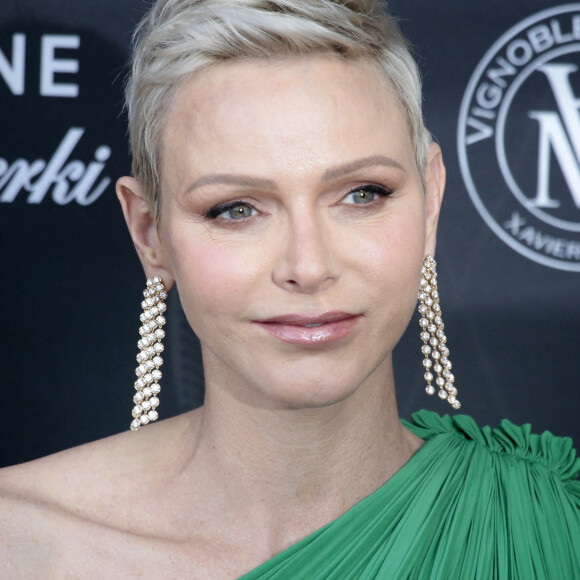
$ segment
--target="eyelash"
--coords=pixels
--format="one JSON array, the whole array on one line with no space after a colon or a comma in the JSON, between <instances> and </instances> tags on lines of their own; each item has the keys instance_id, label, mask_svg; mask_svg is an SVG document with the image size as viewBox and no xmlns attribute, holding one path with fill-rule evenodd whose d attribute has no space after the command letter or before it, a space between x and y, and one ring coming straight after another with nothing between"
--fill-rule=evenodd
<instances>
[{"instance_id":1,"label":"eyelash","mask_svg":"<svg viewBox=\"0 0 580 580\"><path fill-rule=\"evenodd\" d=\"M392 195L394 192L393 190L374 184L368 184L366 185L357 187L349 192L345 197L345 198L353 194L361 192L369 192L377 195L381 198L386 198ZM376 199L364 204L360 205L371 205ZM349 205L359 205L354 203Z\"/></svg>"},{"instance_id":2,"label":"eyelash","mask_svg":"<svg viewBox=\"0 0 580 580\"><path fill-rule=\"evenodd\" d=\"M210 208L206 213L205 211L204 217L208 219L213 220L217 219L220 215L228 211L237 207L247 207L256 210L255 206L248 202L236 200Z\"/></svg>"},{"instance_id":3,"label":"eyelash","mask_svg":"<svg viewBox=\"0 0 580 580\"><path fill-rule=\"evenodd\" d=\"M227 203L218 205L209 209L204 215L205 219L213 220L218 219L221 214L238 207L246 207L257 212L257 208L251 203L246 201L236 200ZM369 184L357 187L347 193L343 199L359 192L369 192L378 196L381 198L386 198L392 195L395 191L375 184ZM359 204L355 203L348 203L344 205L359 205L364 206L371 205L377 200L375 199L367 203L363 203ZM233 217L230 221L237 221ZM243 221L243 217L238 221Z\"/></svg>"}]
</instances>

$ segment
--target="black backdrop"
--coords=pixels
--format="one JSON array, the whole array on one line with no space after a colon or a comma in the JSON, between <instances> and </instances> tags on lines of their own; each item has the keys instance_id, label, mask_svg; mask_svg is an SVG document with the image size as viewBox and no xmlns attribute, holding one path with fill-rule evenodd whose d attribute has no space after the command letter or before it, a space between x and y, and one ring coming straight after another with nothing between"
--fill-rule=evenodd
<instances>
[{"instance_id":1,"label":"black backdrop","mask_svg":"<svg viewBox=\"0 0 580 580\"><path fill-rule=\"evenodd\" d=\"M415 48L424 75L426 120L442 147L449 172L437 254L443 312L463 409L482 423L496 424L503 417L580 440L579 410L580 234L580 172L580 103L580 57L580 4L547 1L392 0L391 6ZM130 424L140 298L144 279L114 195L114 181L129 169L122 103L122 80L131 32L147 5L141 0L4 0L0 5L0 353L0 466L24 461L127 429ZM161 410L163 418L201 403L203 383L197 345L179 312L178 297L171 293ZM448 413L448 405L424 394L417 325L415 318L396 351L397 392L403 417L422 406Z\"/></svg>"}]
</instances>

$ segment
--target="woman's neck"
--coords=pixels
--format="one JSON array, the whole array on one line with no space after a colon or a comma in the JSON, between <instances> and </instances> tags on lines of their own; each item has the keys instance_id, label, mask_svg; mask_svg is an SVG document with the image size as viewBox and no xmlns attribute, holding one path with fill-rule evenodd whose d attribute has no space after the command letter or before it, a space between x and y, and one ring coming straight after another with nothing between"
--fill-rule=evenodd
<instances>
[{"instance_id":1,"label":"woman's neck","mask_svg":"<svg viewBox=\"0 0 580 580\"><path fill-rule=\"evenodd\" d=\"M216 512L240 519L253 529L263 530L265 542L275 547L285 546L331 521L378 488L405 464L423 442L402 427L397 412L392 379L385 384L384 376L380 384L365 384L348 399L323 408L289 409L260 408L243 403L210 385L206 406L197 415L196 426L197 434L195 447L182 471L183 477L205 490L208 502L216 501Z\"/></svg>"}]
</instances>

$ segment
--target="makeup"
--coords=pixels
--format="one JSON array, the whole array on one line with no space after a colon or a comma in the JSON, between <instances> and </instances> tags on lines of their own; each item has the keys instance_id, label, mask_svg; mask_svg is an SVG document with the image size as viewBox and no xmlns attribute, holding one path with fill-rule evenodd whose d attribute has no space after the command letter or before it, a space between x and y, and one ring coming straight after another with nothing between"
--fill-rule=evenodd
<instances>
[{"instance_id":1,"label":"makeup","mask_svg":"<svg viewBox=\"0 0 580 580\"><path fill-rule=\"evenodd\" d=\"M348 336L363 316L342 312L329 312L316 316L304 316L296 314L290 314L255 322L254 323L275 338L283 342L306 346L314 346L334 343Z\"/></svg>"}]
</instances>

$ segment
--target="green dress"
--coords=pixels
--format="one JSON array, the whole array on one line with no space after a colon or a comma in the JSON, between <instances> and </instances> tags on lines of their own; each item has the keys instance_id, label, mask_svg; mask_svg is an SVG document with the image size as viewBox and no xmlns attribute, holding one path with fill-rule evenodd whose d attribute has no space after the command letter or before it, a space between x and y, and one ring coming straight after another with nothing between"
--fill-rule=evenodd
<instances>
[{"instance_id":1,"label":"green dress","mask_svg":"<svg viewBox=\"0 0 580 580\"><path fill-rule=\"evenodd\" d=\"M558 438L547 432L541 435L531 435L529 425L517 427L505 419L497 429L481 428L469 416L441 417L430 411L421 411L413 415L413 422L404 424L426 442L400 471L376 491L338 518L243 576L243 580L266 579L425 579L465 580L472 579L539 579L580 580L580 464L569 438Z\"/></svg>"}]
</instances>

